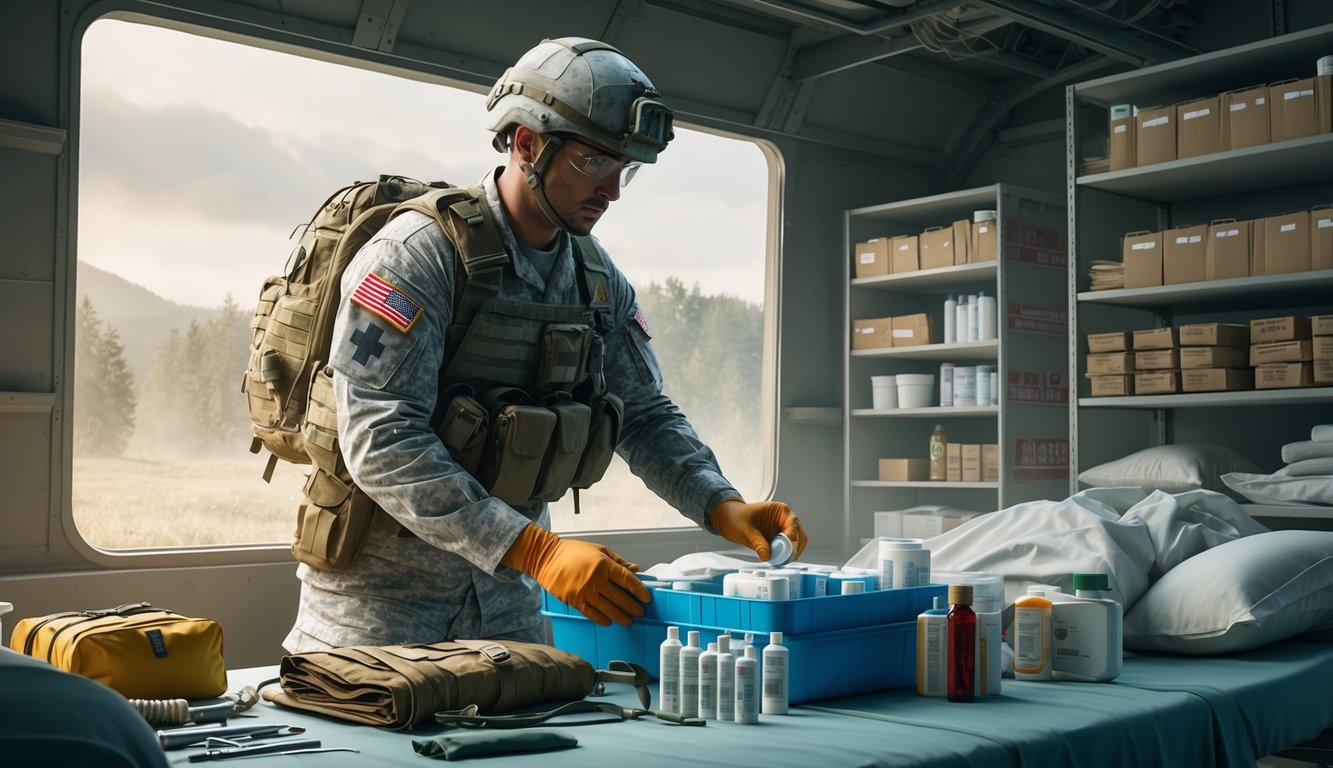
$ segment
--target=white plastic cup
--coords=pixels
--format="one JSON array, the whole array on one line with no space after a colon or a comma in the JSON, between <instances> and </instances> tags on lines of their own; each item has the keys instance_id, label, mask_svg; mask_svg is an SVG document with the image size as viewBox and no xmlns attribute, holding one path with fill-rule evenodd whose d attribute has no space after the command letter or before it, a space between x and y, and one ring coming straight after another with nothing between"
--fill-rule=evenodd
<instances>
[{"instance_id":1,"label":"white plastic cup","mask_svg":"<svg viewBox=\"0 0 1333 768\"><path fill-rule=\"evenodd\" d=\"M872 407L876 410L893 409L899 407L899 396L895 376L890 375L871 376L872 392Z\"/></svg>"},{"instance_id":2,"label":"white plastic cup","mask_svg":"<svg viewBox=\"0 0 1333 768\"><path fill-rule=\"evenodd\" d=\"M934 402L934 374L898 374L896 377L898 408L923 408L930 407Z\"/></svg>"},{"instance_id":3,"label":"white plastic cup","mask_svg":"<svg viewBox=\"0 0 1333 768\"><path fill-rule=\"evenodd\" d=\"M915 538L902 538L880 537L878 544L879 577L881 589L924 586L930 583L930 551L924 547L923 540Z\"/></svg>"}]
</instances>

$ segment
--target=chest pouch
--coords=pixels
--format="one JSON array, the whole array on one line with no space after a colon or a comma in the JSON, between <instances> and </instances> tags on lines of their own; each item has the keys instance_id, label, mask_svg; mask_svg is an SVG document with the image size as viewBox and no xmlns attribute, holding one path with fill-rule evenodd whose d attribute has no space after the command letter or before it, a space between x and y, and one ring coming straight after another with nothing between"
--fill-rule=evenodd
<instances>
[{"instance_id":1,"label":"chest pouch","mask_svg":"<svg viewBox=\"0 0 1333 768\"><path fill-rule=\"evenodd\" d=\"M538 387L549 390L568 389L580 382L588 375L588 364L592 341L592 330L588 325L571 323L547 323L543 330L537 378Z\"/></svg>"},{"instance_id":2,"label":"chest pouch","mask_svg":"<svg viewBox=\"0 0 1333 768\"><path fill-rule=\"evenodd\" d=\"M538 480L546 453L558 421L555 412L534 403L523 391L516 388L501 387L491 390L483 398L489 405L492 421L481 469L478 479L490 494L514 506L529 505Z\"/></svg>"},{"instance_id":3,"label":"chest pouch","mask_svg":"<svg viewBox=\"0 0 1333 768\"><path fill-rule=\"evenodd\" d=\"M610 463L618 443L623 415L623 401L614 394L607 393L600 399L595 401L590 411L587 440L580 463L570 483L570 487L577 489L586 489L602 478Z\"/></svg>"},{"instance_id":4,"label":"chest pouch","mask_svg":"<svg viewBox=\"0 0 1333 768\"><path fill-rule=\"evenodd\" d=\"M583 454L588 442L592 410L586 405L570 400L564 400L547 405L548 409L556 415L556 425L545 455L532 500L541 502L556 501L568 490L581 462Z\"/></svg>"},{"instance_id":5,"label":"chest pouch","mask_svg":"<svg viewBox=\"0 0 1333 768\"><path fill-rule=\"evenodd\" d=\"M440 399L445 405L435 430L455 461L476 478L482 463L487 442L488 412L485 406L474 397L471 388L465 385L460 385L445 392Z\"/></svg>"}]
</instances>

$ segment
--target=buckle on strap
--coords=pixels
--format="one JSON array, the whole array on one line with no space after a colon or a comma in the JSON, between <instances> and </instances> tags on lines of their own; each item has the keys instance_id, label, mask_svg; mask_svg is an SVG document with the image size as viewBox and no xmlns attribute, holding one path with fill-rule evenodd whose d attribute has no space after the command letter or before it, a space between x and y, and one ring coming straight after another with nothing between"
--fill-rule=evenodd
<instances>
[{"instance_id":1,"label":"buckle on strap","mask_svg":"<svg viewBox=\"0 0 1333 768\"><path fill-rule=\"evenodd\" d=\"M484 655L494 664L498 666L503 664L507 664L511 659L510 651L504 646L497 643L491 643L475 648L475 650Z\"/></svg>"}]
</instances>

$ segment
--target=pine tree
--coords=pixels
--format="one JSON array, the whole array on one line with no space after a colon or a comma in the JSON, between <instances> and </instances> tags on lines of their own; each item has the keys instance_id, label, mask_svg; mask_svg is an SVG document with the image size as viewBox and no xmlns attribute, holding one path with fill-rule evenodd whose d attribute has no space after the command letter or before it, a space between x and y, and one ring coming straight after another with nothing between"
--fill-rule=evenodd
<instances>
[{"instance_id":1,"label":"pine tree","mask_svg":"<svg viewBox=\"0 0 1333 768\"><path fill-rule=\"evenodd\" d=\"M117 329L102 322L89 297L85 296L76 314L75 362L74 445L77 452L93 455L122 455L134 431L136 420L136 404L133 376L124 358L124 349Z\"/></svg>"}]
</instances>

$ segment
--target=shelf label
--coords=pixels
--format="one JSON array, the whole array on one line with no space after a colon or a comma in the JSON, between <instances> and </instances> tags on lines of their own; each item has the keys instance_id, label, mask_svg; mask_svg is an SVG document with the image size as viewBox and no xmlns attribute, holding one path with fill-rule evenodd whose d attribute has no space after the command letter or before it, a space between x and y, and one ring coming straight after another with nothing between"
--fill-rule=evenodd
<instances>
[{"instance_id":1,"label":"shelf label","mask_svg":"<svg viewBox=\"0 0 1333 768\"><path fill-rule=\"evenodd\" d=\"M1047 307L1007 302L1007 327L1013 330L1064 336L1068 336L1068 309Z\"/></svg>"},{"instance_id":2,"label":"shelf label","mask_svg":"<svg viewBox=\"0 0 1333 768\"><path fill-rule=\"evenodd\" d=\"M1005 224L1005 257L1007 261L1062 268L1067 268L1067 237L1063 231L1045 227L1015 218L1009 218Z\"/></svg>"},{"instance_id":3,"label":"shelf label","mask_svg":"<svg viewBox=\"0 0 1333 768\"><path fill-rule=\"evenodd\" d=\"M1067 405L1069 392L1064 373L1054 371L1038 372L1009 370L1007 382L1007 399L1011 402L1019 402L1058 405Z\"/></svg>"},{"instance_id":4,"label":"shelf label","mask_svg":"<svg viewBox=\"0 0 1333 768\"><path fill-rule=\"evenodd\" d=\"M1069 476L1069 443L1067 439L1057 438L1021 437L1016 439L1012 475L1014 480L1067 480Z\"/></svg>"}]
</instances>

